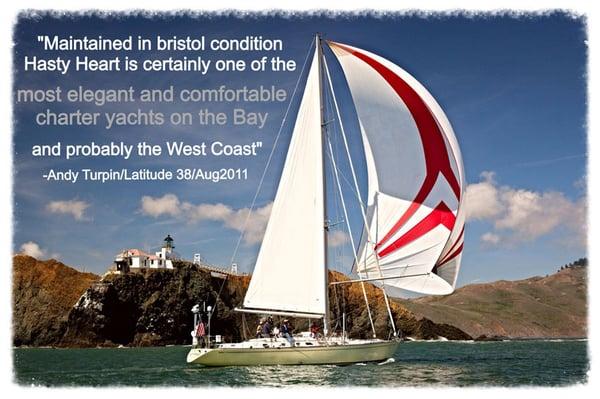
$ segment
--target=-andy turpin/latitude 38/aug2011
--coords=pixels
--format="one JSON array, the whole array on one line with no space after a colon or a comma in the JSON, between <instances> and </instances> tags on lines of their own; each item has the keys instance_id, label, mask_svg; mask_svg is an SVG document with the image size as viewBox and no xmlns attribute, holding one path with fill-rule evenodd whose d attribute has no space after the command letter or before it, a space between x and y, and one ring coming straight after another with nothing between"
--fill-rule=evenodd
<instances>
[{"instance_id":1,"label":"-andy turpin/latitude 38/aug2011","mask_svg":"<svg viewBox=\"0 0 600 399\"><path fill-rule=\"evenodd\" d=\"M41 176L47 181L58 181L74 183L80 180L98 182L103 183L111 181L169 181L173 180L202 181L217 183L228 180L248 180L248 168L231 168L209 169L198 168L156 169L145 168L133 169L124 168L118 169L101 169L99 170L88 168L78 170L73 169L61 170L50 169Z\"/></svg>"}]
</instances>

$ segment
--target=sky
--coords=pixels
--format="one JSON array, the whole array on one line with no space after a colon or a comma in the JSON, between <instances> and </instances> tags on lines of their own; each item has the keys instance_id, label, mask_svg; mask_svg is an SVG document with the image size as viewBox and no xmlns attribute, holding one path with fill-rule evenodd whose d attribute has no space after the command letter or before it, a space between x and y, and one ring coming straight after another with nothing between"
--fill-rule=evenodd
<instances>
[{"instance_id":1,"label":"sky","mask_svg":"<svg viewBox=\"0 0 600 399\"><path fill-rule=\"evenodd\" d=\"M511 280L552 273L562 265L586 255L586 67L587 59L585 21L562 13L539 16L388 16L239 17L234 16L104 17L22 18L15 27L15 89L64 87L115 88L134 86L138 88L243 86L274 85L292 92L301 72L262 73L143 73L113 72L105 74L72 72L66 75L24 72L19 61L22 55L42 55L35 38L40 34L79 35L114 37L141 35L235 37L250 35L283 39L283 55L302 65L315 32L322 32L326 38L360 47L391 60L412 74L432 93L447 114L461 146L467 180L468 217L462 266L457 285L506 279ZM116 253L125 248L158 249L164 236L173 235L177 251L186 259L199 252L208 263L229 265L262 171L286 110L287 102L245 106L255 111L270 113L264 128L203 126L180 127L162 126L125 127L106 130L102 127L40 127L33 122L34 116L46 107L39 104L14 104L14 252L22 251L44 259L53 257L81 270L103 273L110 265ZM117 159L42 159L31 156L32 145L39 144L123 141L129 143L180 140L193 143L215 139L243 142L263 140L265 147L255 159L234 162L230 160L170 158L121 160ZM215 183L203 182L47 182L40 177L49 168L193 167L218 168L226 166L249 167L249 180ZM291 130L289 120L284 127L245 235L234 260L243 271L251 271L282 166ZM349 258L348 239L338 233L329 254L342 260ZM196 111L198 105L175 103L142 107ZM124 104L103 106L101 111L134 111L140 105ZM73 106L55 104L53 110L72 110ZM347 272L350 265L341 261L338 269ZM219 111L220 106L213 104L211 110ZM238 59L245 54L233 53Z\"/></svg>"}]
</instances>

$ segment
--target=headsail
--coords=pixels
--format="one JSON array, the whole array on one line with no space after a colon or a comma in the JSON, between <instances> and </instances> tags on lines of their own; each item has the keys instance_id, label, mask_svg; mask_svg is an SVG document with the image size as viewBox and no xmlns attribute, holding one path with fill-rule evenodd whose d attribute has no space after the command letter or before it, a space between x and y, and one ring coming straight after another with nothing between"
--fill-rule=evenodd
<instances>
[{"instance_id":1,"label":"headsail","mask_svg":"<svg viewBox=\"0 0 600 399\"><path fill-rule=\"evenodd\" d=\"M244 300L244 307L257 310L273 311L308 314L315 318L326 314L325 281L325 268L323 167L320 102L319 51L315 51L305 88L295 123L287 155L271 213L249 287Z\"/></svg>"},{"instance_id":2,"label":"headsail","mask_svg":"<svg viewBox=\"0 0 600 399\"><path fill-rule=\"evenodd\" d=\"M464 196L465 181L460 149L448 119L431 94L412 76L390 61L361 49L333 42L328 42L343 70L357 111L366 157L368 176L367 219L368 233L363 234L357 271L362 278L382 277L379 281L391 295L399 295L403 289L427 294L447 294L453 291L460 264L464 227L464 207L460 205Z\"/></svg>"}]
</instances>

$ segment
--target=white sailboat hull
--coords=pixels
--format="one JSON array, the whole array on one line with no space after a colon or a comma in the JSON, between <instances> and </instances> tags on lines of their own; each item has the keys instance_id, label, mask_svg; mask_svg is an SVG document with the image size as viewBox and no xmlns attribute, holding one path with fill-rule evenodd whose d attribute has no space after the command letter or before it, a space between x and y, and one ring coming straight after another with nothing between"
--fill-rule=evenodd
<instances>
[{"instance_id":1,"label":"white sailboat hull","mask_svg":"<svg viewBox=\"0 0 600 399\"><path fill-rule=\"evenodd\" d=\"M313 346L302 345L298 346L281 346L253 347L247 343L260 340L252 340L239 344L231 344L227 346L214 348L192 348L188 354L186 362L208 366L243 366L266 365L306 365L329 364L341 364L367 362L382 361L393 357L400 341L366 340L355 341L350 339L343 343L336 343Z\"/></svg>"}]
</instances>

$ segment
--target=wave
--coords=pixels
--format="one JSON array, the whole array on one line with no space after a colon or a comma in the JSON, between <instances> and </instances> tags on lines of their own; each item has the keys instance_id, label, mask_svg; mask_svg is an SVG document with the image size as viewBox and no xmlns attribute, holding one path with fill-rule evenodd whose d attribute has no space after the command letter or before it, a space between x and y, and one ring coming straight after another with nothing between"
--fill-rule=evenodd
<instances>
[{"instance_id":1,"label":"wave","mask_svg":"<svg viewBox=\"0 0 600 399\"><path fill-rule=\"evenodd\" d=\"M389 358L384 361L377 364L379 365L383 365L393 363L395 362L395 359L393 358Z\"/></svg>"},{"instance_id":2,"label":"wave","mask_svg":"<svg viewBox=\"0 0 600 399\"><path fill-rule=\"evenodd\" d=\"M549 338L547 339L540 339L537 341L546 342L587 342L588 340L588 338Z\"/></svg>"},{"instance_id":3,"label":"wave","mask_svg":"<svg viewBox=\"0 0 600 399\"><path fill-rule=\"evenodd\" d=\"M445 342L469 342L465 340L449 340L448 338L440 336L436 339L417 339L410 337L406 337L404 342L428 342L432 343Z\"/></svg>"}]
</instances>

